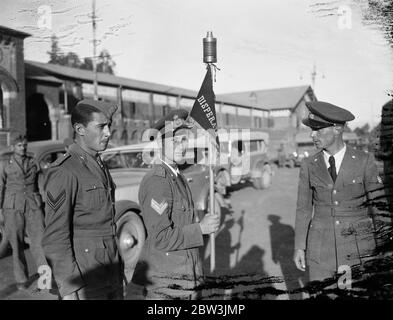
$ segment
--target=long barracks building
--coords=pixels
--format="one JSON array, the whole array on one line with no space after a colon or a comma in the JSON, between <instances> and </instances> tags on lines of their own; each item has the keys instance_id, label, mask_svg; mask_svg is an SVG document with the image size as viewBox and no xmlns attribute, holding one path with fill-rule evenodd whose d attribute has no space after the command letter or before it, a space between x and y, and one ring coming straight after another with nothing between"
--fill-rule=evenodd
<instances>
[{"instance_id":1,"label":"long barracks building","mask_svg":"<svg viewBox=\"0 0 393 320\"><path fill-rule=\"evenodd\" d=\"M20 132L26 132L29 141L63 139L72 135L72 129L70 123L70 113L79 100L93 97L93 88L94 73L90 71L51 64L24 60L23 40L28 34L0 26L0 147L7 146L14 135ZM273 141L288 141L305 128L300 122L306 113L305 102L316 99L310 86L293 87L216 95L217 128L252 128L270 132ZM197 91L130 79L102 73L98 73L98 94L100 99L117 103L119 107L112 128L112 141L117 144L126 144L140 141L144 130L150 127L157 120L174 108L183 108L191 110Z\"/></svg>"}]
</instances>

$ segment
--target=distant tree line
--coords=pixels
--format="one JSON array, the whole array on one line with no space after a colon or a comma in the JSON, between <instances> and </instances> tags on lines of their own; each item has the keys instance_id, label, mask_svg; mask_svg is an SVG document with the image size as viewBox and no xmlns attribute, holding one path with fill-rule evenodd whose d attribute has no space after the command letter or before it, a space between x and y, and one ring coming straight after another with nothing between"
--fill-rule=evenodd
<instances>
[{"instance_id":1,"label":"distant tree line","mask_svg":"<svg viewBox=\"0 0 393 320\"><path fill-rule=\"evenodd\" d=\"M56 64L71 67L87 70L93 70L93 59L90 57L86 57L82 59L74 52L70 52L64 53L60 48L58 39L54 34L51 38L51 50L47 52L49 56L49 60L48 63ZM97 60L97 71L110 74L114 74L114 68L116 64L113 60L108 50L104 49L98 54Z\"/></svg>"},{"instance_id":2,"label":"distant tree line","mask_svg":"<svg viewBox=\"0 0 393 320\"><path fill-rule=\"evenodd\" d=\"M367 0L368 4L363 11L363 19L364 23L369 24L375 24L379 26L389 43L393 49L393 0ZM363 0L355 0L358 2L365 1Z\"/></svg>"}]
</instances>

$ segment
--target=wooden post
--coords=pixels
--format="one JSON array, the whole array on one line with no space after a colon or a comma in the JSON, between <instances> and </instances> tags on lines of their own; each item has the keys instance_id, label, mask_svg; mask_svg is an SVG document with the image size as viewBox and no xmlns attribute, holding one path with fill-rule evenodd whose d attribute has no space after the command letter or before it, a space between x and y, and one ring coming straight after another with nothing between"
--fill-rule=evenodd
<instances>
[{"instance_id":1,"label":"wooden post","mask_svg":"<svg viewBox=\"0 0 393 320\"><path fill-rule=\"evenodd\" d=\"M214 150L212 142L212 138L209 133L209 168L210 190L210 194L209 198L210 200L209 206L210 204L210 213L212 214L216 214L215 210L214 183L214 174L213 170L214 156ZM212 274L215 268L215 233L211 233L210 236L210 271Z\"/></svg>"}]
</instances>

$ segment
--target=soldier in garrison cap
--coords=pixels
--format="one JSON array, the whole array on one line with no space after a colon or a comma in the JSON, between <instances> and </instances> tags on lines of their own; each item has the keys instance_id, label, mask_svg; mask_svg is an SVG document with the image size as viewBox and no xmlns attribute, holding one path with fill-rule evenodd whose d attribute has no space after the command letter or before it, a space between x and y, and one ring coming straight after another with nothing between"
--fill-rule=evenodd
<instances>
[{"instance_id":1,"label":"soldier in garrison cap","mask_svg":"<svg viewBox=\"0 0 393 320\"><path fill-rule=\"evenodd\" d=\"M184 110L174 110L159 121L153 127L160 132L162 149L160 160L142 180L139 191L139 202L141 206L143 218L147 233L147 238L132 280L134 288L139 286L145 294L143 298L152 299L169 299L174 298L191 299L196 297L196 292L192 290L203 280L202 263L199 253L199 249L204 243L203 236L218 231L219 221L216 215L207 215L199 222L194 207L190 189L183 175L178 168L178 164L184 161L188 140L189 126L185 121L189 113Z\"/></svg>"},{"instance_id":2,"label":"soldier in garrison cap","mask_svg":"<svg viewBox=\"0 0 393 320\"><path fill-rule=\"evenodd\" d=\"M41 246L41 240L44 227L44 219L42 207L42 199L38 187L38 180L40 172L40 167L34 158L27 153L27 138L23 135L19 135L12 141L12 147L13 153L10 158L0 162L0 210L4 214L5 230L5 236L12 248L13 264L14 276L19 290L27 289L29 276L28 269L24 252L24 241L25 233L28 235L31 243L30 248L37 267L47 264L43 250Z\"/></svg>"},{"instance_id":3,"label":"soldier in garrison cap","mask_svg":"<svg viewBox=\"0 0 393 320\"><path fill-rule=\"evenodd\" d=\"M303 271L308 267L310 280L321 280L332 277L341 270L356 265L363 265L367 255L375 250L373 210L368 204L380 196L383 189L382 181L378 174L377 168L372 154L354 149L344 143L343 136L345 123L354 119L353 114L344 109L325 102L314 101L305 103L310 113L303 123L312 129L311 136L315 145L319 151L315 155L303 160L300 171L296 214L295 233L295 251L294 258L297 268Z\"/></svg>"},{"instance_id":4,"label":"soldier in garrison cap","mask_svg":"<svg viewBox=\"0 0 393 320\"><path fill-rule=\"evenodd\" d=\"M81 100L71 113L71 120L75 133L75 143L70 145L66 154L54 162L48 171L44 185L46 196L46 206L45 229L42 244L59 290L60 299L122 299L122 270L115 238L115 202L114 195L115 187L108 169L99 156L99 152L106 149L110 138L110 127L113 114L116 110L116 105L100 101L88 100Z\"/></svg>"}]
</instances>

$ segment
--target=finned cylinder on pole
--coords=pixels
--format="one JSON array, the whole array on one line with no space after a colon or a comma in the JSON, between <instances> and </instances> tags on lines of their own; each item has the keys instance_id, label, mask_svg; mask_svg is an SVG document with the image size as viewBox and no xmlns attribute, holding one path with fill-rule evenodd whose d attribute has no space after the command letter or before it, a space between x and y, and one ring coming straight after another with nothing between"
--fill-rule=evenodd
<instances>
[{"instance_id":1,"label":"finned cylinder on pole","mask_svg":"<svg viewBox=\"0 0 393 320\"><path fill-rule=\"evenodd\" d=\"M206 63L216 63L217 61L217 39L213 37L213 33L212 31L208 31L206 36L203 40L203 62Z\"/></svg>"}]
</instances>

